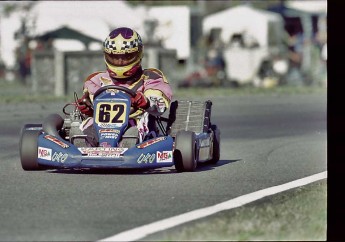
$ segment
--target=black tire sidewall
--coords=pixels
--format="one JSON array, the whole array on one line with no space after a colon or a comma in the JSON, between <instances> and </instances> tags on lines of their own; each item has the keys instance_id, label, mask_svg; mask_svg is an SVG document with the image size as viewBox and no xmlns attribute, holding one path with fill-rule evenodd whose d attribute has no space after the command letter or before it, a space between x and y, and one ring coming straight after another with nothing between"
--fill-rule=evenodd
<instances>
[{"instance_id":1,"label":"black tire sidewall","mask_svg":"<svg viewBox=\"0 0 345 242\"><path fill-rule=\"evenodd\" d=\"M214 164L218 162L220 158L220 131L217 126L218 125L211 125L211 128L213 132L213 138L212 159L209 161Z\"/></svg>"},{"instance_id":2,"label":"black tire sidewall","mask_svg":"<svg viewBox=\"0 0 345 242\"><path fill-rule=\"evenodd\" d=\"M197 165L196 156L196 142L195 133L190 131L178 131L177 135L176 133L175 144L174 157L175 167L178 171L182 172L183 171L194 171Z\"/></svg>"},{"instance_id":3,"label":"black tire sidewall","mask_svg":"<svg viewBox=\"0 0 345 242\"><path fill-rule=\"evenodd\" d=\"M39 130L23 130L20 142L20 156L22 167L25 170L42 170L43 168L39 165L37 161L38 157L38 146L37 142L38 140L38 136L43 132Z\"/></svg>"}]
</instances>

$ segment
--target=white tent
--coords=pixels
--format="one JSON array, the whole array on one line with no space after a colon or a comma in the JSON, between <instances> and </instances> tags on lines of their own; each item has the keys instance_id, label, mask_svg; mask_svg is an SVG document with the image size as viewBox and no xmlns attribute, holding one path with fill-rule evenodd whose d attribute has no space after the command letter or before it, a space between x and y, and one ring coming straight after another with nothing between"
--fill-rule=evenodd
<instances>
[{"instance_id":1,"label":"white tent","mask_svg":"<svg viewBox=\"0 0 345 242\"><path fill-rule=\"evenodd\" d=\"M77 30L85 34L98 39L103 40L105 37L113 27L123 27L121 26L131 27L139 31L143 31L142 21L144 16L140 16L137 12L135 8L131 7L123 1L41 1L35 6L31 12L32 16L37 16L35 30L38 35L64 25Z\"/></svg>"},{"instance_id":2,"label":"white tent","mask_svg":"<svg viewBox=\"0 0 345 242\"><path fill-rule=\"evenodd\" d=\"M163 47L170 49L176 49L178 59L185 59L189 57L190 53L190 11L189 7L185 6L158 6L152 7L148 10L148 15L152 18L157 20L158 24L155 33L155 38L162 40Z\"/></svg>"},{"instance_id":3,"label":"white tent","mask_svg":"<svg viewBox=\"0 0 345 242\"><path fill-rule=\"evenodd\" d=\"M230 8L205 17L203 24L203 31L204 35L208 34L212 28L220 28L222 31L221 36L223 43L228 43L233 34L240 33L245 33L250 36L256 39L260 46L268 46L272 39L281 38L282 34L281 32L283 29L283 21L280 15L270 12L263 10L256 9L248 5L241 5L234 7Z\"/></svg>"},{"instance_id":4,"label":"white tent","mask_svg":"<svg viewBox=\"0 0 345 242\"><path fill-rule=\"evenodd\" d=\"M261 64L264 59L270 56L271 51L277 50L281 47L283 38L284 24L282 17L278 14L253 8L249 5L242 5L230 8L206 17L203 22L203 32L205 36L214 28L221 28L221 39L225 44L229 44L231 37L235 34L242 34L244 41L249 38L256 41L260 48L245 48L249 46L244 46L244 48L236 48L235 46L227 45L223 52L226 64L227 77L232 80L236 80L239 84L252 83L255 79Z\"/></svg>"},{"instance_id":5,"label":"white tent","mask_svg":"<svg viewBox=\"0 0 345 242\"><path fill-rule=\"evenodd\" d=\"M295 0L293 1L287 1L286 6L287 4L287 7L302 11L309 12L307 13L322 14L327 14L327 0L314 0L304 1L298 0L300 1Z\"/></svg>"},{"instance_id":6,"label":"white tent","mask_svg":"<svg viewBox=\"0 0 345 242\"><path fill-rule=\"evenodd\" d=\"M52 30L65 26L76 30L84 34L103 41L112 28L125 26L133 28L139 32L145 40L145 33L143 23L146 16L144 9L140 7L132 7L124 1L38 1L29 14L30 21L25 23L29 26L34 26L31 35L41 35ZM14 34L20 27L20 20L27 14L22 11L18 11L13 13L10 17L2 17L0 23L0 55L6 65L11 66L15 65L14 52L18 41L14 39ZM80 50L84 48L82 44L76 40L55 40L54 47L60 50ZM16 4L22 4L20 1Z\"/></svg>"}]
</instances>

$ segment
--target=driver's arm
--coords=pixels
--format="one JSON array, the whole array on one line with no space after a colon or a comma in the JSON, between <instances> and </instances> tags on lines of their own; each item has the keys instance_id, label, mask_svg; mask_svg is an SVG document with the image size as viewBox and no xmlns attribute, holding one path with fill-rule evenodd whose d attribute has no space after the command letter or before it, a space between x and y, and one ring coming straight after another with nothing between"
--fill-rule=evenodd
<instances>
[{"instance_id":1,"label":"driver's arm","mask_svg":"<svg viewBox=\"0 0 345 242\"><path fill-rule=\"evenodd\" d=\"M100 81L103 75L104 77L105 73L106 72L95 72L90 75L85 79L83 87L83 93L86 94L87 92L92 103L93 101L93 96L96 91L101 87L102 87L101 81Z\"/></svg>"},{"instance_id":2,"label":"driver's arm","mask_svg":"<svg viewBox=\"0 0 345 242\"><path fill-rule=\"evenodd\" d=\"M169 108L172 97L172 90L170 85L168 81L164 75L160 70L151 68L149 71L148 76L149 78L145 81L144 86L144 94L148 99L150 103L150 107L146 111L151 114L155 116L160 116Z\"/></svg>"},{"instance_id":3,"label":"driver's arm","mask_svg":"<svg viewBox=\"0 0 345 242\"><path fill-rule=\"evenodd\" d=\"M149 89L144 92L144 95L148 98L150 105L146 110L149 113L154 116L159 116L163 114L166 111L170 104L170 99L165 96L164 93L158 90Z\"/></svg>"}]
</instances>

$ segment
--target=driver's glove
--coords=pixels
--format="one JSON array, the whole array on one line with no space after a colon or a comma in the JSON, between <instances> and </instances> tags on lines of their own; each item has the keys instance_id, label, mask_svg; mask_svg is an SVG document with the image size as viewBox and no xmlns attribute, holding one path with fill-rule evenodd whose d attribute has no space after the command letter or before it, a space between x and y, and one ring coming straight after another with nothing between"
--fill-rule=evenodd
<instances>
[{"instance_id":1,"label":"driver's glove","mask_svg":"<svg viewBox=\"0 0 345 242\"><path fill-rule=\"evenodd\" d=\"M133 107L138 109L140 108L145 110L150 107L150 103L147 97L141 92L137 92L135 97L131 97L131 102Z\"/></svg>"},{"instance_id":2,"label":"driver's glove","mask_svg":"<svg viewBox=\"0 0 345 242\"><path fill-rule=\"evenodd\" d=\"M84 114L88 116L92 116L93 114L93 110L91 102L89 98L88 93L85 93L81 98L77 100L77 106L81 113Z\"/></svg>"}]
</instances>

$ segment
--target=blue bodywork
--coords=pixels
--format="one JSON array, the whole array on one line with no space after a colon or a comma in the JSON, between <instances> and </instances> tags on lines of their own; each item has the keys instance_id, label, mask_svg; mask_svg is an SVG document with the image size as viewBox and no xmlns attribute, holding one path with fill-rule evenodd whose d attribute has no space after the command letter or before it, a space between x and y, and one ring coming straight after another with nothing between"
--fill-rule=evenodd
<instances>
[{"instance_id":1,"label":"blue bodywork","mask_svg":"<svg viewBox=\"0 0 345 242\"><path fill-rule=\"evenodd\" d=\"M173 164L172 152L173 148L173 138L170 136L159 137L142 142L129 149L123 148L95 147L87 147L79 148L63 139L42 133L38 138L38 163L41 165L51 166L59 168L155 168L172 166ZM84 149L90 152L88 153L81 151ZM43 154L39 154L41 150Z\"/></svg>"},{"instance_id":2,"label":"blue bodywork","mask_svg":"<svg viewBox=\"0 0 345 242\"><path fill-rule=\"evenodd\" d=\"M174 165L173 160L173 149L174 139L170 136L162 136L147 140L130 148L121 148L117 146L128 125L131 106L130 97L127 93L113 89L109 89L99 94L94 101L94 127L99 138L99 143L103 147L78 147L62 138L43 132L38 137L38 164L48 166L59 168L151 168L166 167Z\"/></svg>"}]
</instances>

